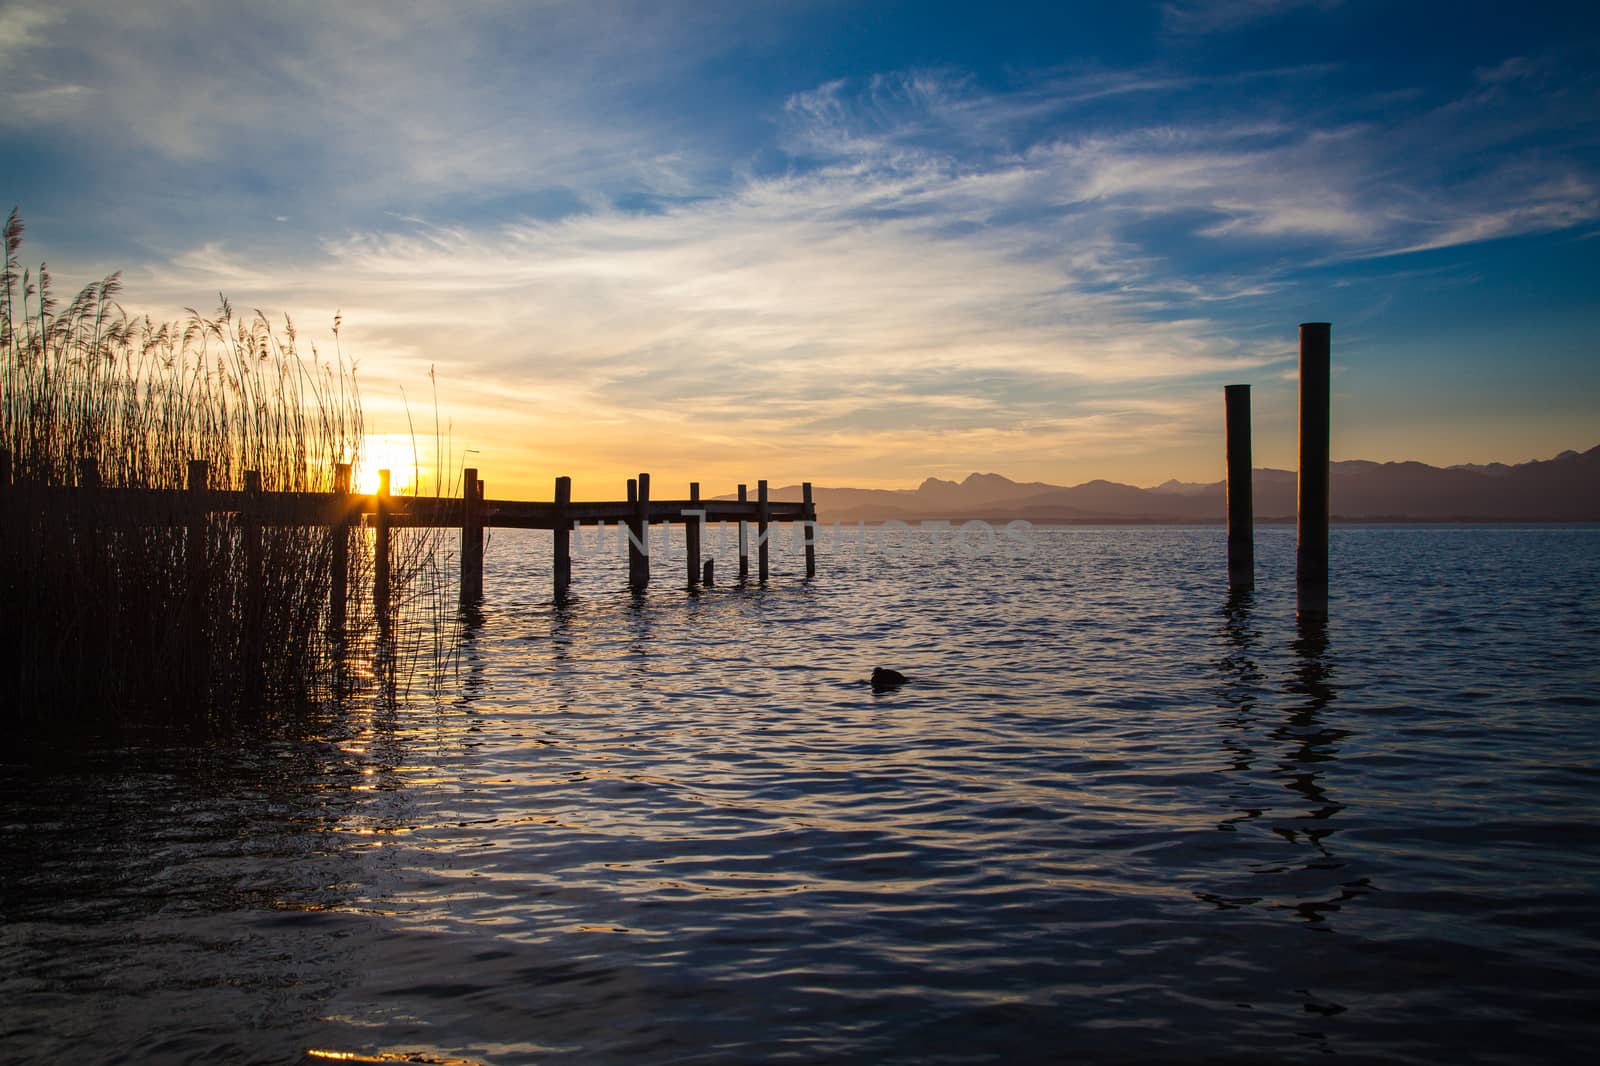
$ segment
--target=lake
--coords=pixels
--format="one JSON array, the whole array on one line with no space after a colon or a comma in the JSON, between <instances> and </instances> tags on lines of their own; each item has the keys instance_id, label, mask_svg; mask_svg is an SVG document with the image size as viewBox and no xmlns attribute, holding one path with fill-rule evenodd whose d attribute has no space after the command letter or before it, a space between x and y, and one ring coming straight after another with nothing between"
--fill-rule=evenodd
<instances>
[{"instance_id":1,"label":"lake","mask_svg":"<svg viewBox=\"0 0 1600 1066\"><path fill-rule=\"evenodd\" d=\"M1600 527L1334 527L1330 621L1322 628L1296 625L1292 527L1257 530L1258 590L1229 600L1221 527L1043 528L942 543L919 532L842 545L826 535L815 581L785 544L766 588L736 586L725 547L716 586L692 597L665 561L648 595L632 597L614 552L579 557L571 606L550 605L548 536L497 530L486 555L486 602L446 692L332 712L299 735L223 746L145 746L22 766L11 757L0 786L0 1061L317 1063L339 1053L416 1062L1215 1061L1555 1062L1600 1039L1593 1002L1600 970ZM875 694L864 679L880 664L911 677L901 689Z\"/></svg>"}]
</instances>

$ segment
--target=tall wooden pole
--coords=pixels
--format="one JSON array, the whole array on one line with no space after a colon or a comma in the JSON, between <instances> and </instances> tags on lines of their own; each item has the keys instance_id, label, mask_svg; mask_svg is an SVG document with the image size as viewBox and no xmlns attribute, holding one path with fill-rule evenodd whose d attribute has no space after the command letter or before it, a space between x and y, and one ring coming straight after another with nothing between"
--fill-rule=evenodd
<instances>
[{"instance_id":1,"label":"tall wooden pole","mask_svg":"<svg viewBox=\"0 0 1600 1066\"><path fill-rule=\"evenodd\" d=\"M239 516L239 526L244 542L245 568L245 609L242 665L245 675L248 696L253 703L258 696L262 677L262 628L264 581L262 528L262 479L259 471L245 471L244 476L244 498Z\"/></svg>"},{"instance_id":2,"label":"tall wooden pole","mask_svg":"<svg viewBox=\"0 0 1600 1066\"><path fill-rule=\"evenodd\" d=\"M334 483L335 523L330 527L331 549L331 570L329 626L334 641L342 642L345 634L348 594L350 505L349 497L351 486L351 463L340 463L335 466Z\"/></svg>"},{"instance_id":3,"label":"tall wooden pole","mask_svg":"<svg viewBox=\"0 0 1600 1066\"><path fill-rule=\"evenodd\" d=\"M741 584L748 579L749 567L747 525L742 516L743 512L741 508L741 516L738 522L738 541L739 563L738 579ZM747 488L746 484L738 484L737 489L738 502L742 504L746 503L748 499Z\"/></svg>"},{"instance_id":4,"label":"tall wooden pole","mask_svg":"<svg viewBox=\"0 0 1600 1066\"><path fill-rule=\"evenodd\" d=\"M483 486L476 468L466 468L464 472L463 495L463 522L461 532L460 571L459 591L461 605L473 605L482 601L483 533Z\"/></svg>"},{"instance_id":5,"label":"tall wooden pole","mask_svg":"<svg viewBox=\"0 0 1600 1066\"><path fill-rule=\"evenodd\" d=\"M194 655L195 677L198 684L203 685L209 673L209 626L205 617L209 598L206 536L208 513L208 463L203 460L191 460L188 464L188 490L190 509L185 550L189 589L190 629Z\"/></svg>"},{"instance_id":6,"label":"tall wooden pole","mask_svg":"<svg viewBox=\"0 0 1600 1066\"><path fill-rule=\"evenodd\" d=\"M572 563L571 558L571 525L569 515L571 496L571 478L566 475L555 478L553 536L553 574L555 602L559 604L567 601L571 580Z\"/></svg>"},{"instance_id":7,"label":"tall wooden pole","mask_svg":"<svg viewBox=\"0 0 1600 1066\"><path fill-rule=\"evenodd\" d=\"M634 505L633 516L629 521L629 549L630 589L641 591L648 587L650 572L649 553L649 528L650 474L640 473L636 481L630 480L630 500Z\"/></svg>"},{"instance_id":8,"label":"tall wooden pole","mask_svg":"<svg viewBox=\"0 0 1600 1066\"><path fill-rule=\"evenodd\" d=\"M1299 410L1300 458L1298 486L1297 599L1299 615L1309 619L1325 618L1328 610L1329 470L1330 448L1330 323L1305 323L1300 326L1300 387Z\"/></svg>"},{"instance_id":9,"label":"tall wooden pole","mask_svg":"<svg viewBox=\"0 0 1600 1066\"><path fill-rule=\"evenodd\" d=\"M686 515L685 534L687 585L691 590L697 587L701 580L701 536L704 523L703 515ZM690 496L691 510L698 510L700 501L700 486L698 482L690 482Z\"/></svg>"},{"instance_id":10,"label":"tall wooden pole","mask_svg":"<svg viewBox=\"0 0 1600 1066\"><path fill-rule=\"evenodd\" d=\"M804 508L803 519L804 523L803 530L806 572L808 578L814 577L816 570L815 549L817 533L816 528L816 512L813 500L813 491L811 482L803 482L802 487L802 497Z\"/></svg>"},{"instance_id":11,"label":"tall wooden pole","mask_svg":"<svg viewBox=\"0 0 1600 1066\"><path fill-rule=\"evenodd\" d=\"M374 578L374 608L381 634L386 638L389 634L391 622L390 525L389 503L391 480L391 471L384 469L379 471L379 484L376 496Z\"/></svg>"},{"instance_id":12,"label":"tall wooden pole","mask_svg":"<svg viewBox=\"0 0 1600 1066\"><path fill-rule=\"evenodd\" d=\"M1225 385L1226 435L1226 469L1228 583L1231 592L1245 592L1254 587L1252 435L1250 389L1248 384Z\"/></svg>"},{"instance_id":13,"label":"tall wooden pole","mask_svg":"<svg viewBox=\"0 0 1600 1066\"><path fill-rule=\"evenodd\" d=\"M757 486L758 500L758 529L757 533L758 553L758 576L761 583L767 582L769 575L769 525L770 513L769 508L768 485L767 480L758 480Z\"/></svg>"}]
</instances>

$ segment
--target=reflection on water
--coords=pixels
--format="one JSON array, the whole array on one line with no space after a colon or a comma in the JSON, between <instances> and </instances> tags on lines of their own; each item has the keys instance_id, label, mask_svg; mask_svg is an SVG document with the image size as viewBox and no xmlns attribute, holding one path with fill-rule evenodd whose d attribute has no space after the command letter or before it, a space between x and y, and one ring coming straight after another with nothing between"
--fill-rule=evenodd
<instances>
[{"instance_id":1,"label":"reflection on water","mask_svg":"<svg viewBox=\"0 0 1600 1066\"><path fill-rule=\"evenodd\" d=\"M780 553L771 585L630 594L615 560L579 559L571 604L548 602L548 544L506 533L489 552L485 602L463 612L460 665L446 697L347 707L289 737L248 739L231 749L137 748L9 769L0 785L0 1059L292 1063L315 1051L389 1061L901 1060L1280 1061L1315 1051L1385 1061L1548 1057L1597 1033L1589 1020L1600 870L1591 791L1600 774L1593 697L1600 619L1569 587L1600 558L1596 531L1336 530L1333 621L1296 628L1291 529L1260 535L1257 591L1225 597L1221 530L1050 530L1026 560L932 560L914 555L823 560L819 580L803 584ZM903 689L874 694L865 678L879 664L911 676Z\"/></svg>"}]
</instances>

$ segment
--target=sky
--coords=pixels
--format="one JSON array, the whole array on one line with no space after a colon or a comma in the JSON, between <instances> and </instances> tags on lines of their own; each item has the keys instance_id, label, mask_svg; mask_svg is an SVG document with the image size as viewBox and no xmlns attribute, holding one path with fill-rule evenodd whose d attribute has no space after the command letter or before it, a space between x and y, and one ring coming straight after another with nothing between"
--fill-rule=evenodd
<instances>
[{"instance_id":1,"label":"sky","mask_svg":"<svg viewBox=\"0 0 1600 1066\"><path fill-rule=\"evenodd\" d=\"M121 269L127 310L168 320L218 301L291 318L308 337L357 358L373 454L410 466L410 425L431 451L436 416L450 439L450 466L477 465L492 497L548 498L555 475L573 475L577 498L619 497L622 479L648 469L661 496L693 479L716 493L739 481L899 488L985 470L1045 482L1221 480L1224 383L1253 384L1256 465L1294 468L1298 323L1333 323L1333 458L1512 463L1600 444L1600 348L1593 325L1600 254L1600 5L1531 2L1422 4L1352 0L1172 0L1164 3L714 2L297 2L0 0L0 190L29 225L24 261L47 261L61 291Z\"/></svg>"}]
</instances>

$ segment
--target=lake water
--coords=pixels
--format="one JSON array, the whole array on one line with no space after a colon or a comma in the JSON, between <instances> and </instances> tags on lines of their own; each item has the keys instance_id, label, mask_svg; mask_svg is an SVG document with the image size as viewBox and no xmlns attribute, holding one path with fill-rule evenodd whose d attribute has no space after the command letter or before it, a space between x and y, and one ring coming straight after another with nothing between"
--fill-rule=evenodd
<instances>
[{"instance_id":1,"label":"lake water","mask_svg":"<svg viewBox=\"0 0 1600 1066\"><path fill-rule=\"evenodd\" d=\"M1223 585L1223 530L1216 528L1040 528L985 555L926 543L825 552L811 583L785 548L765 589L723 584L691 598L672 569L636 601L615 557L579 559L573 605L551 607L546 537L498 531L489 546L485 607L451 691L391 708L355 706L296 739L216 748L123 749L50 767L6 765L0 792L0 1061L316 1063L335 1053L417 1062L1062 1061L1559 1061L1600 1040L1593 1003L1600 967L1600 527L1335 527L1331 622L1302 631L1293 617L1293 529L1258 530L1258 591L1230 604ZM912 682L878 695L863 682L875 664L900 668Z\"/></svg>"}]
</instances>

